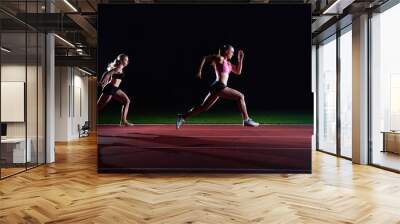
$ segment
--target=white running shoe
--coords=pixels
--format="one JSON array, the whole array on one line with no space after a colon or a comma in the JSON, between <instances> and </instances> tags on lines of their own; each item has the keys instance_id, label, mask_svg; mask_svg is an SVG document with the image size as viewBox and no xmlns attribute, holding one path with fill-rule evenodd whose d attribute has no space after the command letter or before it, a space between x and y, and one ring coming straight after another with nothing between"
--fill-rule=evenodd
<instances>
[{"instance_id":1,"label":"white running shoe","mask_svg":"<svg viewBox=\"0 0 400 224\"><path fill-rule=\"evenodd\" d=\"M185 122L184 118L183 120L183 116L182 114L178 114L176 120L176 129L179 129Z\"/></svg>"},{"instance_id":2,"label":"white running shoe","mask_svg":"<svg viewBox=\"0 0 400 224\"><path fill-rule=\"evenodd\" d=\"M135 126L134 125L134 124L129 122L125 122L124 124L124 122L120 122L120 126L123 127Z\"/></svg>"},{"instance_id":3,"label":"white running shoe","mask_svg":"<svg viewBox=\"0 0 400 224\"><path fill-rule=\"evenodd\" d=\"M250 118L246 119L248 120L243 120L243 126L245 126L258 127L259 125L260 124L254 121Z\"/></svg>"}]
</instances>

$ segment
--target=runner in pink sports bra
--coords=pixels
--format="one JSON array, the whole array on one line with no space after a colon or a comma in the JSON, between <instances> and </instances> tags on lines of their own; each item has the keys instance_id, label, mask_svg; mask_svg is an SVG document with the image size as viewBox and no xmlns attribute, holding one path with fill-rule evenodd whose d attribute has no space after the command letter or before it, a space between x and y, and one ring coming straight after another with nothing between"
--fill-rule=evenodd
<instances>
[{"instance_id":1,"label":"runner in pink sports bra","mask_svg":"<svg viewBox=\"0 0 400 224\"><path fill-rule=\"evenodd\" d=\"M216 64L216 71L220 74L224 73L228 73L229 74L232 70L232 66L229 61L225 58L221 64Z\"/></svg>"},{"instance_id":2,"label":"runner in pink sports bra","mask_svg":"<svg viewBox=\"0 0 400 224\"><path fill-rule=\"evenodd\" d=\"M238 55L238 65L232 65L229 60L233 57L234 53L234 48L230 45L223 45L223 47L219 49L219 55L211 55L204 57L197 75L200 79L202 69L205 63L211 63L214 67L217 77L215 81L211 85L209 89L209 93L204 100L202 104L193 108L184 114L177 114L176 127L178 130L183 124L187 118L206 111L221 97L223 98L237 101L243 120L243 126L257 127L260 123L254 122L248 115L244 95L240 92L227 86L228 79L231 72L237 75L241 75L244 53L242 50L239 50Z\"/></svg>"}]
</instances>

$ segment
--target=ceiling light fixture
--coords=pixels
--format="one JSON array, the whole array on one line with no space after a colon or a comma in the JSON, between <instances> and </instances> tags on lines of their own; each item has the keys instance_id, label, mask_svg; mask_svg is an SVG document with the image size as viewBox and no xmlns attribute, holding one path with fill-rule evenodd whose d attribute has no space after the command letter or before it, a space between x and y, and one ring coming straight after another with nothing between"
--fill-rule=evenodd
<instances>
[{"instance_id":1,"label":"ceiling light fixture","mask_svg":"<svg viewBox=\"0 0 400 224\"><path fill-rule=\"evenodd\" d=\"M1 47L1 51L3 51L7 53L10 53L12 51L4 47Z\"/></svg>"},{"instance_id":2,"label":"ceiling light fixture","mask_svg":"<svg viewBox=\"0 0 400 224\"><path fill-rule=\"evenodd\" d=\"M67 4L73 11L78 12L78 10L67 0L63 0L65 4Z\"/></svg>"},{"instance_id":3,"label":"ceiling light fixture","mask_svg":"<svg viewBox=\"0 0 400 224\"><path fill-rule=\"evenodd\" d=\"M343 13L343 9L347 7L355 1L353 0L337 0L327 8L322 14L339 14Z\"/></svg>"},{"instance_id":4,"label":"ceiling light fixture","mask_svg":"<svg viewBox=\"0 0 400 224\"><path fill-rule=\"evenodd\" d=\"M79 67L77 67L78 69L79 70L84 73L90 76L93 74Z\"/></svg>"},{"instance_id":5,"label":"ceiling light fixture","mask_svg":"<svg viewBox=\"0 0 400 224\"><path fill-rule=\"evenodd\" d=\"M55 36L56 37L68 45L74 48L75 48L75 45L74 45L70 42L60 36L56 34L54 34Z\"/></svg>"}]
</instances>

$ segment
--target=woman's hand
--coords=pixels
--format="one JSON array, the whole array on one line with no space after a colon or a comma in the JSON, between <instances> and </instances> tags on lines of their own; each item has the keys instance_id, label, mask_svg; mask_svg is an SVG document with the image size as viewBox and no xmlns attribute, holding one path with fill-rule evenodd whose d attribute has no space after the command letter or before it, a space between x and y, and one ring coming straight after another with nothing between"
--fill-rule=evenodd
<instances>
[{"instance_id":1,"label":"woman's hand","mask_svg":"<svg viewBox=\"0 0 400 224\"><path fill-rule=\"evenodd\" d=\"M244 57L244 53L243 50L239 50L238 53L238 60L241 61L242 61Z\"/></svg>"},{"instance_id":2,"label":"woman's hand","mask_svg":"<svg viewBox=\"0 0 400 224\"><path fill-rule=\"evenodd\" d=\"M196 75L196 78L201 79L202 77L201 71L200 73L199 71Z\"/></svg>"},{"instance_id":3,"label":"woman's hand","mask_svg":"<svg viewBox=\"0 0 400 224\"><path fill-rule=\"evenodd\" d=\"M100 82L102 88L103 88L108 84L107 80L102 80L101 84Z\"/></svg>"},{"instance_id":4,"label":"woman's hand","mask_svg":"<svg viewBox=\"0 0 400 224\"><path fill-rule=\"evenodd\" d=\"M239 50L238 53L238 61L237 65L232 65L232 71L234 74L241 75L242 71L243 61L244 56L244 52L241 50Z\"/></svg>"}]
</instances>

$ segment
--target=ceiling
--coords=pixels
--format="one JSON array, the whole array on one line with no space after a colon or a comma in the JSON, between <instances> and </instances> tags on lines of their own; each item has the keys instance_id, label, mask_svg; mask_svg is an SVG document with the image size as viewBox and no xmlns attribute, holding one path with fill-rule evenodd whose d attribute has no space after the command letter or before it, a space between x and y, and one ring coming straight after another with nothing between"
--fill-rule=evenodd
<instances>
[{"instance_id":1,"label":"ceiling","mask_svg":"<svg viewBox=\"0 0 400 224\"><path fill-rule=\"evenodd\" d=\"M95 70L96 65L97 31L97 8L98 4L129 4L152 3L230 3L234 2L238 3L265 4L311 4L312 8L313 20L312 28L314 37L320 34L344 15L342 11L350 9L352 13L364 10L366 8L381 4L388 0L341 0L342 4L334 5L336 0L217 0L112 0L47 0L47 7L45 0L26 1L16 0L0 0L0 21L2 32L9 33L3 38L9 38L6 42L17 49L23 49L16 46L24 46L24 42L17 33L28 28L32 31L46 32L54 32L59 36L55 38L56 44L56 63L64 65L67 64L79 66L80 62L92 70ZM322 14L328 8L333 9L333 14ZM335 10L336 10L342 14L335 14ZM335 5L335 7L329 7Z\"/></svg>"}]
</instances>

